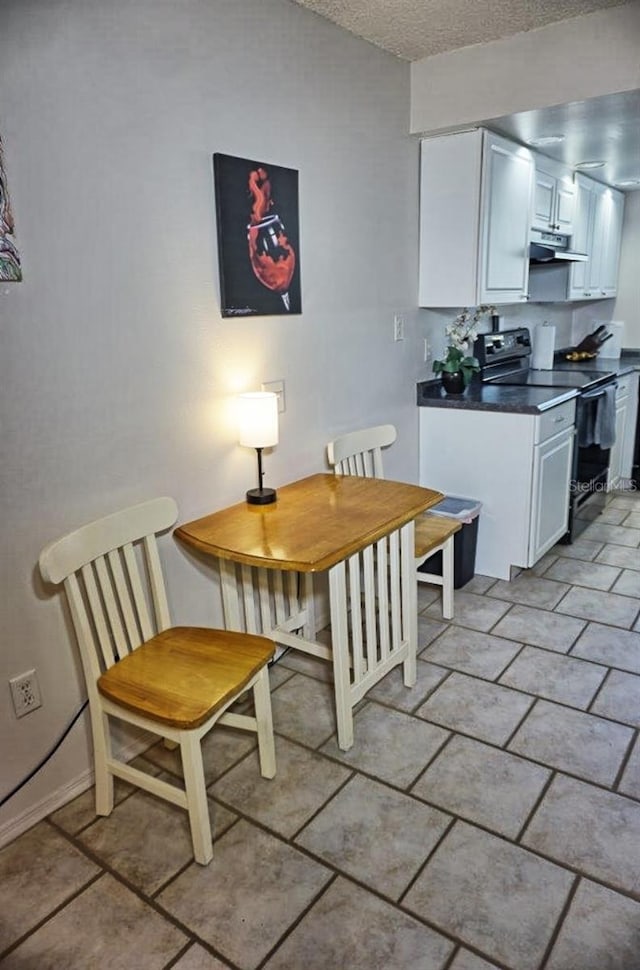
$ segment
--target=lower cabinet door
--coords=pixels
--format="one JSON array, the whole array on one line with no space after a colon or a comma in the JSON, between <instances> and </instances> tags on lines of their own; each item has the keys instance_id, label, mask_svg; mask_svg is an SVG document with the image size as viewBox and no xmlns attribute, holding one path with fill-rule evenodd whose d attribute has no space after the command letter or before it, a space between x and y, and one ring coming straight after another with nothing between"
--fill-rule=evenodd
<instances>
[{"instance_id":1,"label":"lower cabinet door","mask_svg":"<svg viewBox=\"0 0 640 970\"><path fill-rule=\"evenodd\" d=\"M531 518L528 565L531 566L566 533L568 522L569 498L574 442L574 429L570 428L534 447Z\"/></svg>"}]
</instances>

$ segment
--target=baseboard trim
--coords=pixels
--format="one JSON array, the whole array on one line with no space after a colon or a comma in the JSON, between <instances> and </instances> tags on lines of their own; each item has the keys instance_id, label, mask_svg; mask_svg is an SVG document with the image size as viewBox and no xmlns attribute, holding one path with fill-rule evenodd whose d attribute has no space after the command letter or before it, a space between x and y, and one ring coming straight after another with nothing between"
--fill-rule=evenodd
<instances>
[{"instance_id":1,"label":"baseboard trim","mask_svg":"<svg viewBox=\"0 0 640 970\"><path fill-rule=\"evenodd\" d=\"M0 826L0 848L12 841L46 817L94 785L94 770L92 766L86 769L72 780L49 794L32 806ZM137 757L158 741L158 737L145 735L136 738L118 751L118 757L127 762Z\"/></svg>"}]
</instances>

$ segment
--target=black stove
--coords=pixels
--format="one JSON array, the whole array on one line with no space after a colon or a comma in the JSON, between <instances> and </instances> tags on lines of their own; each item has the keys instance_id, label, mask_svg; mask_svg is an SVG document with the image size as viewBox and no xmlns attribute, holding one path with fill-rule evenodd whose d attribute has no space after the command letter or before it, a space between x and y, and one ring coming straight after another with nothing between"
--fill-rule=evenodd
<instances>
[{"instance_id":1,"label":"black stove","mask_svg":"<svg viewBox=\"0 0 640 970\"><path fill-rule=\"evenodd\" d=\"M518 328L509 331L479 335L474 345L474 354L479 360L481 369L479 377L481 381L515 386L522 385L555 388L573 388L582 392L586 392L616 380L615 372L606 372L591 370L583 365L568 369L536 370L530 367L531 347L531 340L528 328Z\"/></svg>"},{"instance_id":2,"label":"black stove","mask_svg":"<svg viewBox=\"0 0 640 970\"><path fill-rule=\"evenodd\" d=\"M535 370L530 367L531 340L528 328L518 328L513 330L479 335L474 345L474 353L481 365L477 378L479 382L512 386L525 386L576 390L576 431L568 519L568 531L563 541L570 543L605 506L608 481L610 447L603 447L598 443L602 438L594 438L593 432L599 408L609 409L609 418L615 419L615 397L616 373L592 370L580 364L574 368Z\"/></svg>"}]
</instances>

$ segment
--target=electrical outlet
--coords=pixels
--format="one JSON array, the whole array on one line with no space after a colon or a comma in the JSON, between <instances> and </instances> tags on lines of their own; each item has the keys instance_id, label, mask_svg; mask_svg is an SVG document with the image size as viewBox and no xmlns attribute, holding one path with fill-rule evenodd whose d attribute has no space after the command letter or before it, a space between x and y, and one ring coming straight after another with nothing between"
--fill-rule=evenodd
<instances>
[{"instance_id":1,"label":"electrical outlet","mask_svg":"<svg viewBox=\"0 0 640 970\"><path fill-rule=\"evenodd\" d=\"M263 382L261 385L261 390L263 391L275 393L278 399L278 412L282 413L286 410L285 389L285 384L284 380L277 380L279 381Z\"/></svg>"},{"instance_id":2,"label":"electrical outlet","mask_svg":"<svg viewBox=\"0 0 640 970\"><path fill-rule=\"evenodd\" d=\"M431 358L431 348L429 342L426 337L424 340L424 362L428 362Z\"/></svg>"},{"instance_id":3,"label":"electrical outlet","mask_svg":"<svg viewBox=\"0 0 640 970\"><path fill-rule=\"evenodd\" d=\"M404 340L405 321L403 315L398 313L394 315L394 341L400 341Z\"/></svg>"},{"instance_id":4,"label":"electrical outlet","mask_svg":"<svg viewBox=\"0 0 640 970\"><path fill-rule=\"evenodd\" d=\"M19 718L32 711L42 706L39 687L35 669L32 669L17 676L9 680L13 703L16 717Z\"/></svg>"}]
</instances>

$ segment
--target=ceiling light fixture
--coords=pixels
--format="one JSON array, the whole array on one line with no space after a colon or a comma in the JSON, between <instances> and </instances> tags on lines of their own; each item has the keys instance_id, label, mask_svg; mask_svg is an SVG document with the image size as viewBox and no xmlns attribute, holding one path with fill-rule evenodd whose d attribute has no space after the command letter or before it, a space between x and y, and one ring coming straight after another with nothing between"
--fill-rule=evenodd
<instances>
[{"instance_id":1,"label":"ceiling light fixture","mask_svg":"<svg viewBox=\"0 0 640 970\"><path fill-rule=\"evenodd\" d=\"M640 178L631 178L617 181L613 184L620 188L640 186Z\"/></svg>"},{"instance_id":2,"label":"ceiling light fixture","mask_svg":"<svg viewBox=\"0 0 640 970\"><path fill-rule=\"evenodd\" d=\"M588 170L601 168L605 166L605 161L601 160L595 160L591 161L583 161L575 164L574 168L584 170Z\"/></svg>"},{"instance_id":3,"label":"ceiling light fixture","mask_svg":"<svg viewBox=\"0 0 640 970\"><path fill-rule=\"evenodd\" d=\"M542 147L562 143L565 139L565 135L561 134L557 134L553 135L541 136L529 139L528 144L534 147Z\"/></svg>"}]
</instances>

